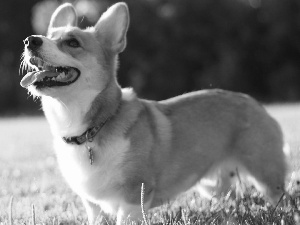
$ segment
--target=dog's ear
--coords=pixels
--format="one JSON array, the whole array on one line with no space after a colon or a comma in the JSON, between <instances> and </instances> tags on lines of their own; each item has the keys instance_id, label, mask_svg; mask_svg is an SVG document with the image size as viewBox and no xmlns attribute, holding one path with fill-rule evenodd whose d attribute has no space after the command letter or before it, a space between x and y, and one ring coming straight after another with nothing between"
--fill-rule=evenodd
<instances>
[{"instance_id":1,"label":"dog's ear","mask_svg":"<svg viewBox=\"0 0 300 225\"><path fill-rule=\"evenodd\" d=\"M77 15L74 7L69 3L65 3L58 7L54 12L51 17L50 24L49 23L48 31L52 28L68 26L77 26Z\"/></svg>"},{"instance_id":2,"label":"dog's ear","mask_svg":"<svg viewBox=\"0 0 300 225\"><path fill-rule=\"evenodd\" d=\"M115 53L120 53L125 49L126 45L126 34L128 29L129 23L129 12L126 3L120 2L122 3L117 3L112 6L101 16L99 20L95 26L96 33L100 41L105 43L104 44L108 47Z\"/></svg>"}]
</instances>

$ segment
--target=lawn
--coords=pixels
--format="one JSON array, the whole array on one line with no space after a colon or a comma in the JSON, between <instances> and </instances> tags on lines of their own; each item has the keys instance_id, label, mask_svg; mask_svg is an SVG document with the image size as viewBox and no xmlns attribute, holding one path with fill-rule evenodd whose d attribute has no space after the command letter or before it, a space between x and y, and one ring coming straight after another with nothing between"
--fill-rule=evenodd
<instances>
[{"instance_id":1,"label":"lawn","mask_svg":"<svg viewBox=\"0 0 300 225\"><path fill-rule=\"evenodd\" d=\"M0 118L0 139L3 146L0 150L0 225L9 223L10 200L13 195L12 210L13 224L32 224L32 208L33 204L37 224L81 224L86 223L87 217L80 200L67 186L61 176L52 150L52 137L47 123L43 117L22 117L18 118ZM180 224L273 224L300 224L299 214L300 204L297 198L290 200L286 199L283 207L278 209L272 214L274 208L264 202L263 198L255 190L250 190L248 195L246 194L244 199L229 199L224 197L219 200L206 201L202 199L195 193L181 197L175 202L169 203L150 212L151 223L161 222L166 224L170 221ZM300 105L277 105L267 106L268 111L278 120L283 129L285 137L291 148L291 157L289 161L291 170L296 171L300 170L300 123Z\"/></svg>"}]
</instances>

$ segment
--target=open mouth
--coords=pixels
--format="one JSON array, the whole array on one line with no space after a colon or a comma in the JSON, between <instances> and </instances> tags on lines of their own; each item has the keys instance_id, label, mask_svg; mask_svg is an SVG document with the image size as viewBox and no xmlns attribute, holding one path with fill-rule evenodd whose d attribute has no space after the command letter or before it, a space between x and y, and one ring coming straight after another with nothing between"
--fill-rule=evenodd
<instances>
[{"instance_id":1,"label":"open mouth","mask_svg":"<svg viewBox=\"0 0 300 225\"><path fill-rule=\"evenodd\" d=\"M77 68L65 66L55 66L45 61L39 57L34 56L29 59L33 71L27 73L23 78L21 82L21 87L27 87L33 84L37 88L49 87L60 86L66 86L71 84L75 82L80 76L80 72Z\"/></svg>"}]
</instances>

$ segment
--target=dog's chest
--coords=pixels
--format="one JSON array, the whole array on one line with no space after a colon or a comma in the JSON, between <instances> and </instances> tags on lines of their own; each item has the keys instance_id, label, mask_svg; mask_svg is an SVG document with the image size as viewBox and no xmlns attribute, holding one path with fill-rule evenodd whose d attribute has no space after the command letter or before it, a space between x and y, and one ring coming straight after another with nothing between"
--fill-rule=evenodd
<instances>
[{"instance_id":1,"label":"dog's chest","mask_svg":"<svg viewBox=\"0 0 300 225\"><path fill-rule=\"evenodd\" d=\"M93 142L89 144L93 152L94 161L92 165L90 164L89 153L84 143L81 145L66 144L59 138L54 138L54 145L59 165L63 175L73 190L82 197L88 199L93 202L96 202L104 198L115 195L115 193L118 183L121 183L124 176L121 169L124 161L124 157L130 146L130 141L122 137L112 137L99 146Z\"/></svg>"}]
</instances>

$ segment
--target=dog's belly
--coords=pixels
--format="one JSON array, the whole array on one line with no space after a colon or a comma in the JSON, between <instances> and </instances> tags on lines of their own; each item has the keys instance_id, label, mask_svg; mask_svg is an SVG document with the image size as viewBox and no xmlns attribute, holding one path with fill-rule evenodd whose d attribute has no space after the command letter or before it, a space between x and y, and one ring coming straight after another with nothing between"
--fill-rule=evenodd
<instances>
[{"instance_id":1,"label":"dog's belly","mask_svg":"<svg viewBox=\"0 0 300 225\"><path fill-rule=\"evenodd\" d=\"M58 161L62 174L72 189L81 197L95 203L99 204L104 201L115 202L118 197L118 186L123 180L122 170L120 168L124 158L124 154L128 151L130 145L130 141L125 139L122 137L115 137L101 147L97 146L93 143L89 144L93 149L94 161L92 165L90 164L88 152L84 144L82 145L72 145L64 143L60 138L55 139L54 143Z\"/></svg>"}]
</instances>

